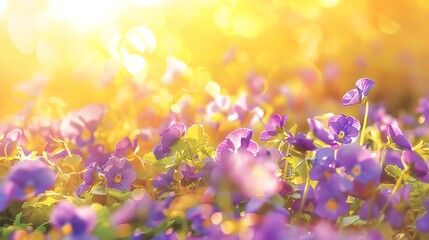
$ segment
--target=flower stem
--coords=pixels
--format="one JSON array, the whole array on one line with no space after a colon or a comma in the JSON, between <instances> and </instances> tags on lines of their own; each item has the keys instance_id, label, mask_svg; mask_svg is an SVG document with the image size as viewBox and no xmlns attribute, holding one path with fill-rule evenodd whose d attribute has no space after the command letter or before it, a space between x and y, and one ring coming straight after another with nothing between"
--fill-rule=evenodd
<instances>
[{"instance_id":1,"label":"flower stem","mask_svg":"<svg viewBox=\"0 0 429 240\"><path fill-rule=\"evenodd\" d=\"M369 102L370 101L366 100L365 107L365 112L363 125L361 130L360 145L363 146L364 141L364 137L366 129L368 115L369 109Z\"/></svg>"},{"instance_id":2,"label":"flower stem","mask_svg":"<svg viewBox=\"0 0 429 240\"><path fill-rule=\"evenodd\" d=\"M285 160L283 172L283 178L286 182L287 176L288 166L289 160L288 162L289 156L290 143L288 143L286 151L286 155Z\"/></svg>"},{"instance_id":3,"label":"flower stem","mask_svg":"<svg viewBox=\"0 0 429 240\"><path fill-rule=\"evenodd\" d=\"M306 171L307 177L305 185L303 194L300 205L299 212L302 212L305 206L305 204L307 197L310 185L310 181L311 181L309 173L309 166L307 160L305 160Z\"/></svg>"},{"instance_id":4,"label":"flower stem","mask_svg":"<svg viewBox=\"0 0 429 240\"><path fill-rule=\"evenodd\" d=\"M383 163L384 165L386 151L388 143L383 147L383 148L380 160L380 165L383 169Z\"/></svg>"}]
</instances>

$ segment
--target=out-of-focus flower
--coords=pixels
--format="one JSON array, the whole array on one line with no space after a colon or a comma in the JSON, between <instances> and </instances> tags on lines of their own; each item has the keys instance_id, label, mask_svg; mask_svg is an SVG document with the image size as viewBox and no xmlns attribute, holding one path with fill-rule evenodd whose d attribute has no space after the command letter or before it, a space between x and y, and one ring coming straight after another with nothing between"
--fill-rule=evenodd
<instances>
[{"instance_id":1,"label":"out-of-focus flower","mask_svg":"<svg viewBox=\"0 0 429 240\"><path fill-rule=\"evenodd\" d=\"M341 115L336 115L330 118L328 122L329 127L331 134L333 134L336 141L346 144L356 141L359 134L360 126L360 125L359 121L355 118L351 116L347 116L343 114L339 114Z\"/></svg>"},{"instance_id":2,"label":"out-of-focus flower","mask_svg":"<svg viewBox=\"0 0 429 240\"><path fill-rule=\"evenodd\" d=\"M153 187L160 188L164 188L172 186L175 182L174 177L174 173L175 169L173 168L172 168L165 174L166 173L162 173L155 177L155 178L152 183L153 185Z\"/></svg>"},{"instance_id":3,"label":"out-of-focus flower","mask_svg":"<svg viewBox=\"0 0 429 240\"><path fill-rule=\"evenodd\" d=\"M0 157L8 156L11 154L18 144L18 141L23 134L21 129L14 129L9 131L3 136L0 135Z\"/></svg>"},{"instance_id":4,"label":"out-of-focus flower","mask_svg":"<svg viewBox=\"0 0 429 240\"><path fill-rule=\"evenodd\" d=\"M114 188L120 190L129 191L131 188L131 183L135 181L136 177L136 173L131 163L125 158L120 159L115 156L112 156L103 167L103 172L106 177L107 187Z\"/></svg>"},{"instance_id":5,"label":"out-of-focus flower","mask_svg":"<svg viewBox=\"0 0 429 240\"><path fill-rule=\"evenodd\" d=\"M134 152L137 148L138 144L138 139L136 138L132 143L129 137L126 137L124 138L116 144L115 149L115 154L116 154L123 157L127 157L133 154Z\"/></svg>"},{"instance_id":6,"label":"out-of-focus flower","mask_svg":"<svg viewBox=\"0 0 429 240\"><path fill-rule=\"evenodd\" d=\"M317 148L314 144L313 140L307 137L307 135L303 133L297 133L294 137L291 133L289 138L285 140L285 141L289 143L298 151L304 152L307 151L311 151L317 149Z\"/></svg>"},{"instance_id":7,"label":"out-of-focus flower","mask_svg":"<svg viewBox=\"0 0 429 240\"><path fill-rule=\"evenodd\" d=\"M396 145L404 149L412 150L411 149L412 147L410 143L404 136L402 132L398 126L394 125L389 125L388 128L388 135Z\"/></svg>"},{"instance_id":8,"label":"out-of-focus flower","mask_svg":"<svg viewBox=\"0 0 429 240\"><path fill-rule=\"evenodd\" d=\"M330 148L317 149L313 167L310 172L310 175L313 180L317 180L318 181L323 180L327 180L330 176L336 172L334 150Z\"/></svg>"},{"instance_id":9,"label":"out-of-focus flower","mask_svg":"<svg viewBox=\"0 0 429 240\"><path fill-rule=\"evenodd\" d=\"M101 166L105 165L109 158L110 158L111 154L105 152L105 148L103 145L99 144L95 145L92 145L88 147L89 156L83 160L85 161L83 163L87 168L90 164L94 163L98 163L99 166Z\"/></svg>"},{"instance_id":10,"label":"out-of-focus flower","mask_svg":"<svg viewBox=\"0 0 429 240\"><path fill-rule=\"evenodd\" d=\"M247 85L250 91L253 95L259 95L263 93L265 89L266 79L259 75L253 72L251 72L247 75L246 79Z\"/></svg>"},{"instance_id":11,"label":"out-of-focus flower","mask_svg":"<svg viewBox=\"0 0 429 240\"><path fill-rule=\"evenodd\" d=\"M168 128L164 130L160 133L161 141L160 145L159 145L155 148L154 153L157 159L160 159L166 157L171 151L170 147L176 143L181 137L183 137L186 131L186 127L183 123L177 122L173 124Z\"/></svg>"},{"instance_id":12,"label":"out-of-focus flower","mask_svg":"<svg viewBox=\"0 0 429 240\"><path fill-rule=\"evenodd\" d=\"M149 194L140 193L138 194L133 194L131 198L126 201L121 207L112 214L110 220L113 225L116 226L129 223L144 223L147 219L149 217L149 213L154 200Z\"/></svg>"},{"instance_id":13,"label":"out-of-focus flower","mask_svg":"<svg viewBox=\"0 0 429 240\"><path fill-rule=\"evenodd\" d=\"M103 170L102 169L98 164L97 162L93 162L95 163L91 163L86 169L83 175L83 182L79 185L75 191L75 194L78 196L89 189L94 183L97 178L99 173L102 173Z\"/></svg>"},{"instance_id":14,"label":"out-of-focus flower","mask_svg":"<svg viewBox=\"0 0 429 240\"><path fill-rule=\"evenodd\" d=\"M271 212L264 216L263 216L259 223L254 227L252 239L274 239L272 240L290 239L286 237L290 231L289 232L286 226L287 221L287 217L282 214L275 212ZM292 237L297 237L296 235Z\"/></svg>"},{"instance_id":15,"label":"out-of-focus flower","mask_svg":"<svg viewBox=\"0 0 429 240\"><path fill-rule=\"evenodd\" d=\"M424 97L419 99L419 104L417 108L416 107L416 112L420 114L424 117L424 123L428 123L429 121L429 97Z\"/></svg>"},{"instance_id":16,"label":"out-of-focus flower","mask_svg":"<svg viewBox=\"0 0 429 240\"><path fill-rule=\"evenodd\" d=\"M372 88L374 87L375 83L373 80L366 78L362 78L356 81L356 88L349 91L344 95L342 99L343 105L347 106L361 103L361 102L366 100L367 96Z\"/></svg>"},{"instance_id":17,"label":"out-of-focus flower","mask_svg":"<svg viewBox=\"0 0 429 240\"><path fill-rule=\"evenodd\" d=\"M418 230L425 233L429 233L429 198L426 198L423 203L423 205L427 212L418 218L416 222L416 226Z\"/></svg>"},{"instance_id":18,"label":"out-of-focus flower","mask_svg":"<svg viewBox=\"0 0 429 240\"><path fill-rule=\"evenodd\" d=\"M167 64L166 69L162 77L162 82L165 84L170 84L172 83L188 70L188 67L186 63L172 56L168 56L166 60Z\"/></svg>"},{"instance_id":19,"label":"out-of-focus flower","mask_svg":"<svg viewBox=\"0 0 429 240\"><path fill-rule=\"evenodd\" d=\"M183 177L181 180L181 182L182 186L186 186L196 181L201 178L205 175L205 171L204 170L197 172L196 173L197 169L198 168L194 167L189 166L191 165L185 164L185 170L181 171Z\"/></svg>"},{"instance_id":20,"label":"out-of-focus flower","mask_svg":"<svg viewBox=\"0 0 429 240\"><path fill-rule=\"evenodd\" d=\"M9 174L6 178L6 185L11 184L9 200L19 200L21 201L26 199L37 195L44 192L52 187L56 181L57 176L54 170L40 160L33 161L31 160L25 160L27 161L20 162L16 164L11 168L11 172Z\"/></svg>"},{"instance_id":21,"label":"out-of-focus flower","mask_svg":"<svg viewBox=\"0 0 429 240\"><path fill-rule=\"evenodd\" d=\"M71 203L64 200L57 204L57 206L52 210L51 215L51 225L61 231L61 232L65 238L76 239L97 239L90 235L96 224L96 214L91 208L87 206L77 207Z\"/></svg>"},{"instance_id":22,"label":"out-of-focus flower","mask_svg":"<svg viewBox=\"0 0 429 240\"><path fill-rule=\"evenodd\" d=\"M286 132L285 127L286 122L288 118L288 115L280 116L279 114L275 114L270 117L270 118L265 126L265 129L260 133L259 137L260 141L268 141L273 137L277 136L278 134L282 134Z\"/></svg>"},{"instance_id":23,"label":"out-of-focus flower","mask_svg":"<svg viewBox=\"0 0 429 240\"><path fill-rule=\"evenodd\" d=\"M99 124L102 120L106 112L106 108L102 105L92 104L93 105L88 105L83 108L79 110L70 112L62 121L60 125L60 132L63 137L68 138L76 143L77 147L83 147L90 144L94 142L94 133L98 127Z\"/></svg>"},{"instance_id":24,"label":"out-of-focus flower","mask_svg":"<svg viewBox=\"0 0 429 240\"><path fill-rule=\"evenodd\" d=\"M208 228L211 224L211 217L215 210L213 206L209 204L200 204L202 205L198 205L191 208L186 211L186 219L188 219L191 223L191 227L193 230L203 234L207 234L208 232Z\"/></svg>"}]
</instances>

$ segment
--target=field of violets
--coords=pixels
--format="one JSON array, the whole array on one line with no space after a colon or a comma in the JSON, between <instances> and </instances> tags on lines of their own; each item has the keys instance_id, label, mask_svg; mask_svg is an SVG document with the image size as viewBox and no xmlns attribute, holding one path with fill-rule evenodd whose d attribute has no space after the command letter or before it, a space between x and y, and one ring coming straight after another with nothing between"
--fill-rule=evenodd
<instances>
[{"instance_id":1,"label":"field of violets","mask_svg":"<svg viewBox=\"0 0 429 240\"><path fill-rule=\"evenodd\" d=\"M0 0L0 239L70 239L211 239L372 240L393 239L398 240L429 239L429 74L427 70L429 55L426 26L429 19L429 3L425 1L250 0Z\"/></svg>"}]
</instances>

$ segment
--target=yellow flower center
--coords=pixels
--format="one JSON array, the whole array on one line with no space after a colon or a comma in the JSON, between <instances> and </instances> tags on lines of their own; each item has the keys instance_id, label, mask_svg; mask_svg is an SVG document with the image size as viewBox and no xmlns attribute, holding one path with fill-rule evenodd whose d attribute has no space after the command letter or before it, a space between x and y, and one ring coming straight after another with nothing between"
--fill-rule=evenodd
<instances>
[{"instance_id":1,"label":"yellow flower center","mask_svg":"<svg viewBox=\"0 0 429 240\"><path fill-rule=\"evenodd\" d=\"M122 179L120 174L116 175L116 176L114 180L115 183L120 183Z\"/></svg>"},{"instance_id":2,"label":"yellow flower center","mask_svg":"<svg viewBox=\"0 0 429 240\"><path fill-rule=\"evenodd\" d=\"M361 167L359 165L355 165L352 170L353 171L351 171L354 176L359 176L361 173Z\"/></svg>"},{"instance_id":3,"label":"yellow flower center","mask_svg":"<svg viewBox=\"0 0 429 240\"><path fill-rule=\"evenodd\" d=\"M70 235L73 231L73 228L71 224L69 223L67 223L63 226L62 226L61 230L62 234L66 236Z\"/></svg>"},{"instance_id":4,"label":"yellow flower center","mask_svg":"<svg viewBox=\"0 0 429 240\"><path fill-rule=\"evenodd\" d=\"M326 207L330 210L333 211L337 209L338 208L338 204L335 199L331 199L326 203Z\"/></svg>"},{"instance_id":5,"label":"yellow flower center","mask_svg":"<svg viewBox=\"0 0 429 240\"><path fill-rule=\"evenodd\" d=\"M343 139L345 135L344 131L340 131L338 135L338 139L340 140L344 140Z\"/></svg>"}]
</instances>

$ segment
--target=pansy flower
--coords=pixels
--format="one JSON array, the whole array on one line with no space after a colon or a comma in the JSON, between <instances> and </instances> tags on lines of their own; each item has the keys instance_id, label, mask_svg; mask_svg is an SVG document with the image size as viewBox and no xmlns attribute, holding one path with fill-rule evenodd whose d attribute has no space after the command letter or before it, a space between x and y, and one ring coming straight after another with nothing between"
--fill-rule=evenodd
<instances>
[{"instance_id":1,"label":"pansy flower","mask_svg":"<svg viewBox=\"0 0 429 240\"><path fill-rule=\"evenodd\" d=\"M424 97L419 99L419 104L417 108L416 107L416 112L420 114L424 117L424 123L428 123L429 121L429 97Z\"/></svg>"},{"instance_id":2,"label":"pansy flower","mask_svg":"<svg viewBox=\"0 0 429 240\"><path fill-rule=\"evenodd\" d=\"M106 177L107 187L114 188L120 190L129 191L131 188L131 183L135 181L136 177L136 173L131 163L125 158L119 158L115 156L112 156L103 167L103 172Z\"/></svg>"},{"instance_id":3,"label":"pansy flower","mask_svg":"<svg viewBox=\"0 0 429 240\"><path fill-rule=\"evenodd\" d=\"M270 117L270 118L265 126L265 129L260 133L259 137L260 141L268 141L279 134L281 134L285 133L285 125L288 118L288 115L280 116L279 114L275 114Z\"/></svg>"},{"instance_id":4,"label":"pansy flower","mask_svg":"<svg viewBox=\"0 0 429 240\"><path fill-rule=\"evenodd\" d=\"M98 177L98 174L103 172L101 171L103 171L101 167L99 166L97 162L93 162L95 163L92 163L86 168L84 173L83 176L83 182L79 185L75 191L75 194L78 196L89 189L95 182L95 181Z\"/></svg>"},{"instance_id":5,"label":"pansy flower","mask_svg":"<svg viewBox=\"0 0 429 240\"><path fill-rule=\"evenodd\" d=\"M181 180L181 182L182 186L186 186L200 179L205 175L205 171L204 170L197 172L197 168L196 167L192 167L188 164L185 164L185 170L180 171L183 176L183 177Z\"/></svg>"},{"instance_id":6,"label":"pansy flower","mask_svg":"<svg viewBox=\"0 0 429 240\"><path fill-rule=\"evenodd\" d=\"M313 167L310 171L310 175L313 180L321 181L322 180L327 180L330 176L336 172L335 159L334 150L331 148L323 148L318 150L317 149Z\"/></svg>"},{"instance_id":7,"label":"pansy flower","mask_svg":"<svg viewBox=\"0 0 429 240\"><path fill-rule=\"evenodd\" d=\"M119 156L126 157L127 157L133 154L136 150L138 146L138 141L137 137L132 143L129 137L126 137L124 138L116 144L115 149L115 154Z\"/></svg>"},{"instance_id":8,"label":"pansy flower","mask_svg":"<svg viewBox=\"0 0 429 240\"><path fill-rule=\"evenodd\" d=\"M416 222L416 226L418 230L424 233L429 233L429 198L426 198L423 203L423 205L425 209L427 212L418 218Z\"/></svg>"},{"instance_id":9,"label":"pansy flower","mask_svg":"<svg viewBox=\"0 0 429 240\"><path fill-rule=\"evenodd\" d=\"M402 132L398 126L392 124L388 126L388 137L398 146L403 149L406 149L411 150L412 147L410 143L404 136Z\"/></svg>"},{"instance_id":10,"label":"pansy flower","mask_svg":"<svg viewBox=\"0 0 429 240\"><path fill-rule=\"evenodd\" d=\"M14 129L7 132L7 133L2 136L1 134L0 137L0 157L9 156L10 156L18 144L18 140L20 139L23 134L21 129Z\"/></svg>"},{"instance_id":11,"label":"pansy flower","mask_svg":"<svg viewBox=\"0 0 429 240\"><path fill-rule=\"evenodd\" d=\"M100 144L96 144L98 145L92 145L88 147L88 153L89 153L88 157L84 159L83 163L85 167L87 167L91 164L93 163L97 163L100 167L101 166L105 165L109 158L110 158L111 154L107 153L105 150L105 146Z\"/></svg>"},{"instance_id":12,"label":"pansy flower","mask_svg":"<svg viewBox=\"0 0 429 240\"><path fill-rule=\"evenodd\" d=\"M351 116L347 116L343 114L339 114L334 116L329 119L328 123L331 134L334 136L335 140L341 143L346 144L356 141L358 137L360 128L360 122L355 118Z\"/></svg>"},{"instance_id":13,"label":"pansy flower","mask_svg":"<svg viewBox=\"0 0 429 240\"><path fill-rule=\"evenodd\" d=\"M337 142L333 134L325 129L325 127L322 122L317 120L313 118L308 118L307 121L309 125L310 129L310 131L312 131L316 138L320 139L323 142L329 145L333 145L331 146L337 145Z\"/></svg>"},{"instance_id":14,"label":"pansy flower","mask_svg":"<svg viewBox=\"0 0 429 240\"><path fill-rule=\"evenodd\" d=\"M346 201L347 199L344 193L343 193L334 188L336 187L328 188L325 186L316 188L315 193L315 201L316 205L314 211L317 215L323 218L334 220L348 212L350 206ZM334 182L336 181L331 181Z\"/></svg>"},{"instance_id":15,"label":"pansy flower","mask_svg":"<svg viewBox=\"0 0 429 240\"><path fill-rule=\"evenodd\" d=\"M251 139L253 132L251 129L245 128L241 128L236 130L235 130L227 135L225 140L221 142L218 146L216 150L216 157L218 161L223 159L222 154L226 151L235 153L239 149L244 149L249 152L255 156L259 153L259 148L258 144Z\"/></svg>"},{"instance_id":16,"label":"pansy flower","mask_svg":"<svg viewBox=\"0 0 429 240\"><path fill-rule=\"evenodd\" d=\"M57 176L54 170L40 160L26 160L18 163L13 166L10 173L6 179L6 184L12 184L9 194L10 194L10 200L24 200L30 197L36 196L39 194L44 192L52 187L56 181Z\"/></svg>"},{"instance_id":17,"label":"pansy flower","mask_svg":"<svg viewBox=\"0 0 429 240\"><path fill-rule=\"evenodd\" d=\"M166 188L171 186L176 182L174 179L174 173L175 169L173 168L172 168L166 173L161 173L157 176L155 178L152 183L153 187L160 188Z\"/></svg>"},{"instance_id":18,"label":"pansy flower","mask_svg":"<svg viewBox=\"0 0 429 240\"><path fill-rule=\"evenodd\" d=\"M347 106L356 104L360 104L363 101L365 101L371 89L374 87L375 83L373 80L366 78L362 78L356 81L356 88L349 91L344 95L342 99L343 105Z\"/></svg>"},{"instance_id":19,"label":"pansy flower","mask_svg":"<svg viewBox=\"0 0 429 240\"><path fill-rule=\"evenodd\" d=\"M302 133L297 133L296 135L292 135L291 132L289 138L284 141L287 142L291 144L296 150L302 152L316 150L317 148L314 144L313 140L310 138L308 138L306 134Z\"/></svg>"},{"instance_id":20,"label":"pansy flower","mask_svg":"<svg viewBox=\"0 0 429 240\"><path fill-rule=\"evenodd\" d=\"M160 133L161 141L159 145L155 147L154 153L157 159L161 159L167 156L171 151L170 147L174 145L181 137L183 137L186 131L186 127L183 123L177 122L173 124L168 128L164 130Z\"/></svg>"},{"instance_id":21,"label":"pansy flower","mask_svg":"<svg viewBox=\"0 0 429 240\"><path fill-rule=\"evenodd\" d=\"M76 239L97 239L90 235L96 224L96 214L91 208L87 206L77 207L71 203L65 200L58 203L56 207L52 210L51 215L51 225L61 231L61 232L65 238Z\"/></svg>"},{"instance_id":22,"label":"pansy flower","mask_svg":"<svg viewBox=\"0 0 429 240\"><path fill-rule=\"evenodd\" d=\"M404 150L402 156L402 160L403 158L404 163L408 165L410 173L421 181L425 183L429 183L429 168L425 160L417 153L411 150Z\"/></svg>"}]
</instances>

